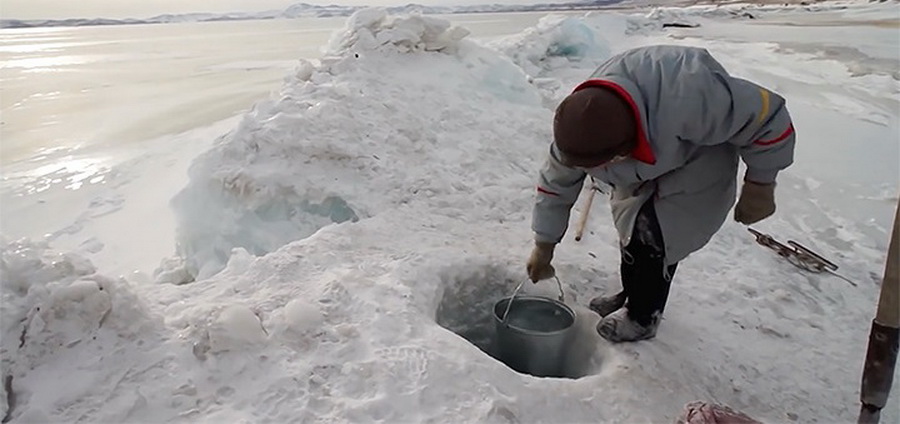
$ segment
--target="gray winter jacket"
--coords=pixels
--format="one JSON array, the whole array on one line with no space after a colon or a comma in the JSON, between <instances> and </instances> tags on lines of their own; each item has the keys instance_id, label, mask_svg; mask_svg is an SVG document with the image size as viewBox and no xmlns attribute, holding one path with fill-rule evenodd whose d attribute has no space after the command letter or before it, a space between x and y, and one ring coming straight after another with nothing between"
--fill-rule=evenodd
<instances>
[{"instance_id":1,"label":"gray winter jacket","mask_svg":"<svg viewBox=\"0 0 900 424\"><path fill-rule=\"evenodd\" d=\"M608 60L575 90L591 86L603 86L616 90L631 104L639 123L637 147L628 159L589 169L567 167L561 163L555 145L551 145L549 157L540 172L532 225L536 241L559 243L566 232L571 209L582 189L584 178L589 175L611 187L610 204L622 247L629 243L637 213L642 204L652 196L663 236L667 263L677 262L704 246L724 222L735 201L738 156L747 164L746 179L762 183L774 182L777 173L792 164L795 138L792 122L782 97L753 83L731 76L705 49L677 46L652 46L627 51Z\"/></svg>"}]
</instances>

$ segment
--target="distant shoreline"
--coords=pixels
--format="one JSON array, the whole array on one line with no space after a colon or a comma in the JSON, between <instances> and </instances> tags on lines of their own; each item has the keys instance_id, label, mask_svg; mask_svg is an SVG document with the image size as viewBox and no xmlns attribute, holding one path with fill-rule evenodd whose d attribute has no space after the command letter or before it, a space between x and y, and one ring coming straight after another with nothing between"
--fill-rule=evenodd
<instances>
[{"instance_id":1,"label":"distant shoreline","mask_svg":"<svg viewBox=\"0 0 900 424\"><path fill-rule=\"evenodd\" d=\"M177 23L297 19L302 18L315 18L346 17L366 7L348 6L318 6L301 3L282 10L258 12L165 14L144 19L132 18L115 19L103 18L35 19L0 19L0 29L11 29L45 27L65 27L162 24ZM807 5L823 3L827 0L811 0L807 1L795 0L764 0L751 2L741 1L718 2L713 0L690 0L667 2L624 0L594 0L585 2L523 5L502 5L498 4L454 7L411 5L384 8L391 14L418 13L425 15L441 15L495 13L559 12L572 11L615 10L638 10L656 7L731 6L763 7L781 5Z\"/></svg>"},{"instance_id":2,"label":"distant shoreline","mask_svg":"<svg viewBox=\"0 0 900 424\"><path fill-rule=\"evenodd\" d=\"M348 17L357 11L367 8L359 6L316 6L305 4L300 4L284 10L257 12L223 13L193 13L160 15L144 19L134 18L113 19L107 18L30 19L0 19L0 29L47 27L99 26L207 22L263 20L280 20L310 18ZM588 2L549 4L519 5L487 5L452 7L426 6L412 4L404 6L384 7L390 14L419 13L426 15L443 15L493 13L513 13L600 10L621 2L623 0L596 0Z\"/></svg>"}]
</instances>

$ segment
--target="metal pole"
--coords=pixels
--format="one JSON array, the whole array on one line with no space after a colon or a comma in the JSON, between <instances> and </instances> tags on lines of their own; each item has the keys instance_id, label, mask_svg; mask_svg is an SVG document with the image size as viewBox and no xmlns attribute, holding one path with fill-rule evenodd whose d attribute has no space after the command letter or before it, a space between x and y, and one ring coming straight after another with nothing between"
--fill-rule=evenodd
<instances>
[{"instance_id":1,"label":"metal pole","mask_svg":"<svg viewBox=\"0 0 900 424\"><path fill-rule=\"evenodd\" d=\"M876 316L872 324L861 384L861 407L858 423L863 424L874 424L879 422L881 409L885 406L890 392L898 353L898 334L900 334L900 245L900 231L898 227L900 219L900 201L898 201L885 269Z\"/></svg>"}]
</instances>

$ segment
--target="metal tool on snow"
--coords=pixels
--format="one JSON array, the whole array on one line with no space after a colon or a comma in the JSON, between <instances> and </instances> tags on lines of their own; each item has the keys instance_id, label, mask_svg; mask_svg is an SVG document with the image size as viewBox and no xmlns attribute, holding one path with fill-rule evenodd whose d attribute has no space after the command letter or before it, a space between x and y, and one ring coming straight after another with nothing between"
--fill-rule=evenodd
<instances>
[{"instance_id":1,"label":"metal tool on snow","mask_svg":"<svg viewBox=\"0 0 900 424\"><path fill-rule=\"evenodd\" d=\"M747 228L756 238L756 243L773 250L781 256L786 258L788 262L797 267L810 272L817 273L830 273L846 281L855 287L855 283L847 278L837 273L838 266L812 250L793 240L788 240L787 245L783 244L776 240L770 235L762 233L751 228Z\"/></svg>"}]
</instances>

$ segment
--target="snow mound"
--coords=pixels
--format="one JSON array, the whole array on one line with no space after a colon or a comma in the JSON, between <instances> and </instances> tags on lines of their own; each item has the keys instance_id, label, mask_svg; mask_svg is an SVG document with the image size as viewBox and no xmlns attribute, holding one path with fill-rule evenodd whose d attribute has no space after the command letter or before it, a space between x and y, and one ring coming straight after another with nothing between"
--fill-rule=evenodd
<instances>
[{"instance_id":1,"label":"snow mound","mask_svg":"<svg viewBox=\"0 0 900 424\"><path fill-rule=\"evenodd\" d=\"M649 20L697 22L693 18L749 20L771 16L786 15L797 15L830 12L845 12L849 16L868 16L881 18L895 13L891 5L886 5L881 2L835 1L829 1L809 4L805 2L790 4L741 3L719 4L700 4L683 7L669 6L654 6L646 16Z\"/></svg>"},{"instance_id":2,"label":"snow mound","mask_svg":"<svg viewBox=\"0 0 900 424\"><path fill-rule=\"evenodd\" d=\"M756 19L759 14L773 10L783 10L781 9L764 8L760 6L747 4L720 5L719 6L701 5L681 8L679 7L654 7L647 13L646 18L652 21L663 23L679 22L696 24L696 18L721 19Z\"/></svg>"},{"instance_id":3,"label":"snow mound","mask_svg":"<svg viewBox=\"0 0 900 424\"><path fill-rule=\"evenodd\" d=\"M435 209L422 213L459 214L458 209L481 204L482 218L502 219L512 212L525 210L530 197L521 195L532 188L534 166L546 145L522 140L549 140L548 111L541 108L541 95L519 66L490 50L462 38L466 31L452 28L447 21L419 16L387 17L381 9L364 9L349 19L347 29L335 35L328 54L317 64L302 62L286 81L276 99L258 103L234 131L220 138L213 149L193 161L189 183L172 201L178 218L178 250L184 261L169 261L157 272L159 281L182 282L189 277L205 278L221 270L235 246L259 257L291 241L310 236L323 227L337 223L354 222L402 205L425 204ZM522 188L522 193L497 193L496 186L512 182ZM509 150L530 152L519 159L510 159Z\"/></svg>"},{"instance_id":4,"label":"snow mound","mask_svg":"<svg viewBox=\"0 0 900 424\"><path fill-rule=\"evenodd\" d=\"M551 70L569 66L571 62L604 60L611 56L609 43L582 17L570 17L562 15L547 15L539 20L537 25L513 36L507 37L498 42L498 50L508 56L529 75L539 77Z\"/></svg>"},{"instance_id":5,"label":"snow mound","mask_svg":"<svg viewBox=\"0 0 900 424\"><path fill-rule=\"evenodd\" d=\"M572 88L590 74L601 64L611 57L614 46L626 45L628 36L658 32L662 29L661 23L644 17L611 13L589 12L582 16L552 14L541 18L536 26L514 35L500 38L489 42L489 46L509 58L524 71L540 94L545 107L552 110Z\"/></svg>"},{"instance_id":6,"label":"snow mound","mask_svg":"<svg viewBox=\"0 0 900 424\"><path fill-rule=\"evenodd\" d=\"M32 400L32 409L37 411L51 407L40 403L47 399L40 393L46 389L39 384L32 386L26 376L45 372L58 366L58 359L90 350L94 353L107 351L110 344L133 342L159 323L152 320L145 306L124 280L117 280L97 273L90 261L74 253L59 253L50 250L46 244L21 240L6 244L0 250L0 283L2 287L0 354L2 358L4 384L0 396L0 415L7 416L14 406L6 404L10 388L15 387L15 398L21 404ZM85 375L96 371L96 363L66 369L70 375ZM64 389L67 394L76 395L81 386ZM31 417L40 420L41 415Z\"/></svg>"},{"instance_id":7,"label":"snow mound","mask_svg":"<svg viewBox=\"0 0 900 424\"><path fill-rule=\"evenodd\" d=\"M690 12L679 8L654 8L645 16L649 21L658 23L660 27L671 26L678 26L695 27L700 25L695 18L696 14Z\"/></svg>"},{"instance_id":8,"label":"snow mound","mask_svg":"<svg viewBox=\"0 0 900 424\"><path fill-rule=\"evenodd\" d=\"M451 27L450 21L424 16L411 16L399 18L388 15L386 10L381 8L372 8L359 11L348 19L345 29L334 34L329 45L329 53L339 55L349 51L392 50L400 52L453 50L457 47L458 42L468 35L469 31L460 27Z\"/></svg>"}]
</instances>

